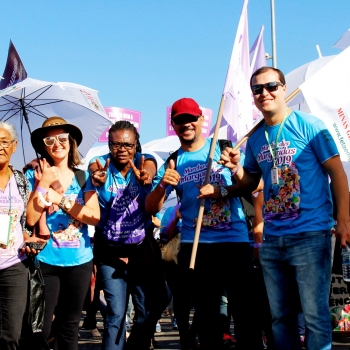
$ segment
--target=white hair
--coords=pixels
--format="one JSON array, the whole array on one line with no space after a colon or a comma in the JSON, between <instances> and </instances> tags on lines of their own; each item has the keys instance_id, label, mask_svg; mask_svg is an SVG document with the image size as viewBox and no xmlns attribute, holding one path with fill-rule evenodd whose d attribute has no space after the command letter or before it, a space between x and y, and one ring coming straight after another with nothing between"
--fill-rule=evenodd
<instances>
[{"instance_id":1,"label":"white hair","mask_svg":"<svg viewBox=\"0 0 350 350\"><path fill-rule=\"evenodd\" d=\"M0 128L2 128L9 132L11 136L12 140L18 141L18 135L16 130L14 126L11 124L7 122L4 122L0 121Z\"/></svg>"}]
</instances>

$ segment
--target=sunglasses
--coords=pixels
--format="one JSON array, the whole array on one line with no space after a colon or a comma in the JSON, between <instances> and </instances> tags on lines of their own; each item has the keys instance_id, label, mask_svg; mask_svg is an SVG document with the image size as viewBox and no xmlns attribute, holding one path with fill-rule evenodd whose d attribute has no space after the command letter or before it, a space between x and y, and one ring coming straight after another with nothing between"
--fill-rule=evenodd
<instances>
[{"instance_id":1,"label":"sunglasses","mask_svg":"<svg viewBox=\"0 0 350 350\"><path fill-rule=\"evenodd\" d=\"M177 125L179 125L193 122L197 122L200 117L200 114L199 116L195 116L187 114L182 114L184 115L180 115L174 118L172 118L173 123Z\"/></svg>"},{"instance_id":2,"label":"sunglasses","mask_svg":"<svg viewBox=\"0 0 350 350\"><path fill-rule=\"evenodd\" d=\"M44 138L43 140L46 146L50 147L54 145L56 141L56 139L59 143L63 144L66 143L69 139L69 133L65 133L54 136L49 136Z\"/></svg>"},{"instance_id":3,"label":"sunglasses","mask_svg":"<svg viewBox=\"0 0 350 350\"><path fill-rule=\"evenodd\" d=\"M132 150L135 145L136 144L126 143L114 142L110 141L109 144L112 149L121 149L123 147L127 150Z\"/></svg>"},{"instance_id":4,"label":"sunglasses","mask_svg":"<svg viewBox=\"0 0 350 350\"><path fill-rule=\"evenodd\" d=\"M263 89L265 89L269 92L273 92L277 90L279 86L283 86L285 85L280 82L269 82L265 84L263 84L253 85L251 88L253 95L257 95L262 93L263 91Z\"/></svg>"}]
</instances>

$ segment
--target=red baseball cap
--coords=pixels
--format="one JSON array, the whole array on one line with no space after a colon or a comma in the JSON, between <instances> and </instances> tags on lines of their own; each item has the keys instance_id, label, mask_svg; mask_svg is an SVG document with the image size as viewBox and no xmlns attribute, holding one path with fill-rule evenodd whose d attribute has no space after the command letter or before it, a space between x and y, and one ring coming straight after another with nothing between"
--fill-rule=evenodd
<instances>
[{"instance_id":1,"label":"red baseball cap","mask_svg":"<svg viewBox=\"0 0 350 350\"><path fill-rule=\"evenodd\" d=\"M200 116L202 115L202 111L199 107L198 103L194 100L191 98L182 98L178 100L172 105L171 113L171 117L172 119L177 117L178 116L183 114L187 114L195 116Z\"/></svg>"}]
</instances>

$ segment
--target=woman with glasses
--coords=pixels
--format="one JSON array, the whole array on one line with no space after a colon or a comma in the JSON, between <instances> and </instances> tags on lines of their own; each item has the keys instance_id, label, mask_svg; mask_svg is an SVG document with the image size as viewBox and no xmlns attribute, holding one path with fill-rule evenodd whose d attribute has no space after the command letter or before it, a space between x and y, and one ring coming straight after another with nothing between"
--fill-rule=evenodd
<instances>
[{"instance_id":1,"label":"woman with glasses","mask_svg":"<svg viewBox=\"0 0 350 350\"><path fill-rule=\"evenodd\" d=\"M14 169L9 165L12 155L16 150L18 141L18 137L15 129L11 124L4 122L0 122L0 228L1 226L0 235L0 349L18 349L20 336L22 327L22 321L26 306L27 298L28 272L28 263L26 254L23 254L25 249L29 253L33 252L28 247L23 249L23 253L21 247L24 242L43 242L43 240L33 237L29 238L29 231L25 229L26 217L26 213L25 209L28 201L28 182L21 172Z\"/></svg>"},{"instance_id":2,"label":"woman with glasses","mask_svg":"<svg viewBox=\"0 0 350 350\"><path fill-rule=\"evenodd\" d=\"M102 346L102 350L121 350L125 348L125 323L126 311L130 292L132 296L135 310L135 315L132 330L126 345L126 349L148 350L156 323L162 311L163 305L158 305L161 300L164 282L159 276L160 256L159 246L154 243L152 222L150 217L145 218L146 237L141 244L127 244L113 245L106 237L103 231L108 223L111 207L116 196L126 192L126 188L130 189L133 198L137 198L143 211L145 198L152 188L152 179L156 172L156 162L153 156L141 153L141 146L139 140L139 135L133 124L127 121L118 121L109 129L109 154L91 159L89 168L93 182L96 186L101 210L101 220L95 231L94 255L107 304L107 311ZM159 264L154 254L159 253ZM151 251L147 248L153 249L153 256Z\"/></svg>"},{"instance_id":3,"label":"woman with glasses","mask_svg":"<svg viewBox=\"0 0 350 350\"><path fill-rule=\"evenodd\" d=\"M35 333L31 342L32 348L37 350L44 349L49 350L48 340L50 333L53 316L55 314L55 340L54 349L77 350L79 322L85 297L88 289L92 268L92 260L93 256L89 238L87 225L97 225L100 218L100 213L96 191L90 180L88 173L75 168L80 162L78 147L82 140L82 132L75 126L67 123L63 118L55 116L46 119L41 128L37 129L32 133L31 140L33 146L37 153L41 155L40 166L33 170L27 170L26 175L30 183L31 193L27 208L27 223L31 226L38 225L37 234L48 239L46 247L39 256L40 263L45 285L45 310L44 327L42 333Z\"/></svg>"}]
</instances>

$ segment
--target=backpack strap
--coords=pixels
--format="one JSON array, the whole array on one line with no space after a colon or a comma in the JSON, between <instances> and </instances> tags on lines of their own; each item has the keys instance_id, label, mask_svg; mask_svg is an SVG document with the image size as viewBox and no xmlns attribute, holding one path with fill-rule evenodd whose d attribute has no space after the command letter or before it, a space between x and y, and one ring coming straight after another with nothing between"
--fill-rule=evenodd
<instances>
[{"instance_id":1,"label":"backpack strap","mask_svg":"<svg viewBox=\"0 0 350 350\"><path fill-rule=\"evenodd\" d=\"M83 191L84 191L86 183L86 180L85 171L81 170L82 169L73 168L74 174L79 185L82 190Z\"/></svg>"}]
</instances>

